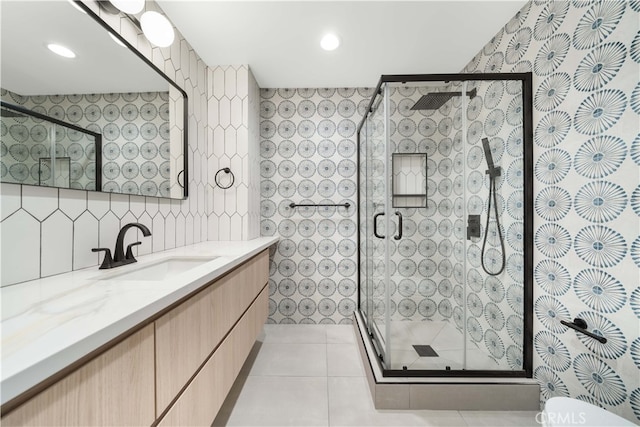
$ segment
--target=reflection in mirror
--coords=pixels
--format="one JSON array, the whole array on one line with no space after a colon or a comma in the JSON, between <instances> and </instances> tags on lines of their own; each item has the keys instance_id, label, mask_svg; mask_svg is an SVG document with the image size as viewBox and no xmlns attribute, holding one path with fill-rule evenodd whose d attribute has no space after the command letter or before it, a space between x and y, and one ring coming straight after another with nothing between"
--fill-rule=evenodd
<instances>
[{"instance_id":1,"label":"reflection in mirror","mask_svg":"<svg viewBox=\"0 0 640 427\"><path fill-rule=\"evenodd\" d=\"M101 187L101 173L96 174L96 164L100 164L101 142L101 135L23 108L2 102L0 118L1 122L1 136L2 140L1 151L0 175L3 182L91 190ZM6 90L2 89L2 99L6 98L8 94Z\"/></svg>"},{"instance_id":2,"label":"reflection in mirror","mask_svg":"<svg viewBox=\"0 0 640 427\"><path fill-rule=\"evenodd\" d=\"M184 198L188 194L182 186L186 168L186 94L174 83L126 43L116 43L104 23L87 8L83 14L67 2L33 1L29 2L3 2L1 20L1 96L3 104L1 120L1 181L33 185L42 185L161 197ZM46 48L53 41L69 48L76 54L75 58L60 57ZM22 29L28 21L30 31Z\"/></svg>"}]
</instances>

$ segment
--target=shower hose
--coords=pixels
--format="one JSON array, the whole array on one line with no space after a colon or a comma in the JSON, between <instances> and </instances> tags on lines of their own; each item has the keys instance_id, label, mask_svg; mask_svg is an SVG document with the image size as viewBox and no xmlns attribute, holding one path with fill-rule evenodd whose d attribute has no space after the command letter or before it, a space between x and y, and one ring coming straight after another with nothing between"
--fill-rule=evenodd
<instances>
[{"instance_id":1,"label":"shower hose","mask_svg":"<svg viewBox=\"0 0 640 427\"><path fill-rule=\"evenodd\" d=\"M486 223L481 253L481 264L484 271L491 276L498 276L505 270L506 260L504 238L502 234L499 218L496 190L496 179L498 175L493 173L489 173L490 180L489 187L489 193L487 215ZM500 242L502 256L500 269L496 272L490 272L485 265L484 255L488 237L488 233L491 211L492 197L493 201L497 230Z\"/></svg>"}]
</instances>

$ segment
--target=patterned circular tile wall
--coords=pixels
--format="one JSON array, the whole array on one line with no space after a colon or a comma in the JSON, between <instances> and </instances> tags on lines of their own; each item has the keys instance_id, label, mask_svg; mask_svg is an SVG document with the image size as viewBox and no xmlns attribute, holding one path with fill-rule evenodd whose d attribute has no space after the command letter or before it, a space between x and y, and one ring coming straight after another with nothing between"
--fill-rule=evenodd
<instances>
[{"instance_id":1,"label":"patterned circular tile wall","mask_svg":"<svg viewBox=\"0 0 640 427\"><path fill-rule=\"evenodd\" d=\"M534 72L534 180L535 200L534 233L534 317L534 375L542 386L542 401L554 396L570 396L598 405L632 420L640 420L640 377L638 373L637 338L640 333L640 313L638 307L638 236L639 213L635 206L638 182L638 89L640 32L638 26L640 7L636 1L534 1L528 3L465 68L463 72ZM591 328L609 341L603 345L559 324L559 319L570 320L574 317L583 317ZM507 200L508 210L521 205L521 200ZM507 174L517 172L509 167Z\"/></svg>"},{"instance_id":2,"label":"patterned circular tile wall","mask_svg":"<svg viewBox=\"0 0 640 427\"><path fill-rule=\"evenodd\" d=\"M337 89L262 89L260 110L261 120L261 223L262 235L279 235L281 239L274 255L270 281L270 302L269 323L350 323L357 301L357 277L356 190L356 129L372 93L370 88L341 88ZM290 208L289 203L340 203L349 202L351 207Z\"/></svg>"}]
</instances>

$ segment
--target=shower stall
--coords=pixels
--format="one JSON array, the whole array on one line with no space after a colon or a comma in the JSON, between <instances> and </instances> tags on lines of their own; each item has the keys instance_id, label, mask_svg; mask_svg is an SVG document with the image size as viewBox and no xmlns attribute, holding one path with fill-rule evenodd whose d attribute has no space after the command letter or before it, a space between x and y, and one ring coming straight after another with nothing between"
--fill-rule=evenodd
<instances>
[{"instance_id":1,"label":"shower stall","mask_svg":"<svg viewBox=\"0 0 640 427\"><path fill-rule=\"evenodd\" d=\"M355 317L374 354L368 354L369 360L379 366L385 377L532 377L532 98L530 73L500 74L383 75L358 130L359 194L359 308Z\"/></svg>"}]
</instances>

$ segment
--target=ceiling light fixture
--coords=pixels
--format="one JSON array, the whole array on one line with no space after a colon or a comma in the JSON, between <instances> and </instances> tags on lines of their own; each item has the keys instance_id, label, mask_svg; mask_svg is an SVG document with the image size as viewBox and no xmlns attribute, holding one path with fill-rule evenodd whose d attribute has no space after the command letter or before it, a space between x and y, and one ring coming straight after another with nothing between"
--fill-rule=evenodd
<instances>
[{"instance_id":1,"label":"ceiling light fixture","mask_svg":"<svg viewBox=\"0 0 640 427\"><path fill-rule=\"evenodd\" d=\"M153 44L159 47L168 47L173 43L175 36L172 24L169 21L164 15L154 11L147 11L140 17L140 22L142 30L147 39Z\"/></svg>"},{"instance_id":2,"label":"ceiling light fixture","mask_svg":"<svg viewBox=\"0 0 640 427\"><path fill-rule=\"evenodd\" d=\"M63 57L68 58L74 58L77 56L76 55L73 51L66 47L58 44L57 44L52 43L47 45L47 48L51 51Z\"/></svg>"},{"instance_id":3,"label":"ceiling light fixture","mask_svg":"<svg viewBox=\"0 0 640 427\"><path fill-rule=\"evenodd\" d=\"M320 44L322 48L323 49L327 51L332 51L338 48L340 44L340 39L336 35L332 33L328 33L321 38Z\"/></svg>"},{"instance_id":4,"label":"ceiling light fixture","mask_svg":"<svg viewBox=\"0 0 640 427\"><path fill-rule=\"evenodd\" d=\"M136 14L141 12L144 8L145 4L145 0L109 0L109 3L119 10L125 13L130 14Z\"/></svg>"},{"instance_id":5,"label":"ceiling light fixture","mask_svg":"<svg viewBox=\"0 0 640 427\"><path fill-rule=\"evenodd\" d=\"M155 11L147 11L142 14L139 19L135 16L144 10L145 0L98 0L98 4L103 11L112 14L118 14L123 13L137 28L141 30L150 43L159 47L167 47L171 45L175 38L175 34L173 26L169 20L163 15Z\"/></svg>"}]
</instances>

